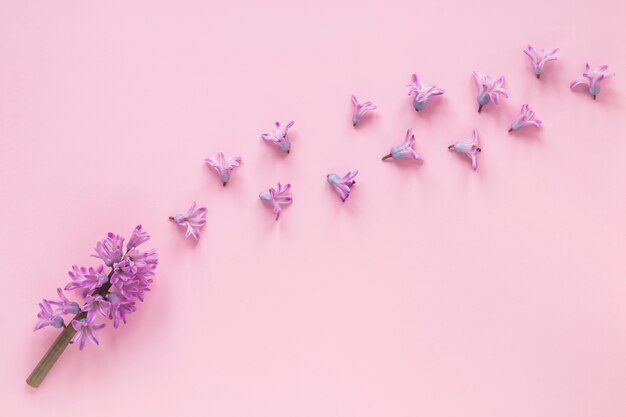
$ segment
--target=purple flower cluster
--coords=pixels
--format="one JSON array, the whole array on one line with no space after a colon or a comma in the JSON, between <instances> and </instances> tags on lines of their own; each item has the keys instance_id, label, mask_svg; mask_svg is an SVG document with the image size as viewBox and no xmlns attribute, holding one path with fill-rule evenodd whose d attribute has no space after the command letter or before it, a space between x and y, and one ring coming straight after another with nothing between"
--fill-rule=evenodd
<instances>
[{"instance_id":1,"label":"purple flower cluster","mask_svg":"<svg viewBox=\"0 0 626 417\"><path fill-rule=\"evenodd\" d=\"M58 300L43 300L39 305L40 311L37 315L39 321L35 327L35 331L47 326L59 328L71 325L75 332L72 338L72 343L77 343L82 351L87 340L99 345L94 333L106 325L96 321L104 319L112 320L114 329L119 326L120 321L126 323L126 315L135 311L136 300L143 301L145 295L153 281L154 271L158 264L158 255L154 249L144 252L137 248L151 237L138 224L124 247L124 237L111 233L96 244L94 257L101 259L104 264L94 267L80 267L74 264L68 274L71 280L65 287L66 291L78 290L83 299L82 306L77 301L70 301L64 294L61 288L57 288ZM63 315L74 315L73 319L66 325ZM105 274L105 266L110 270Z\"/></svg>"}]
</instances>

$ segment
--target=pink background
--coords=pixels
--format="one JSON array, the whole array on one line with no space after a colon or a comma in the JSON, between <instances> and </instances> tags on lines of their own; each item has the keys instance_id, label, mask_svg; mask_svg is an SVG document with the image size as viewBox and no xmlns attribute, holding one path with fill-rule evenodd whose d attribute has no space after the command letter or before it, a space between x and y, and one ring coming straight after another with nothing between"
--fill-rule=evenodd
<instances>
[{"instance_id":1,"label":"pink background","mask_svg":"<svg viewBox=\"0 0 626 417\"><path fill-rule=\"evenodd\" d=\"M617 1L490 1L472 2L266 1L246 4L182 1L0 1L0 256L3 286L1 331L0 415L93 416L127 415L437 417L621 417L626 415L626 194L623 186L626 172L624 5ZM109 230L128 235L135 224L143 223L162 259L153 291L124 328L100 332L101 347L69 348L38 391L23 382L56 335L54 328L32 333L38 301L66 283L72 263L95 264L90 249ZM496 76L504 73L511 98L477 115L472 69ZM207 224L198 246L185 238L166 216L186 210L193 199L208 207ZM594 66L608 64L618 75L606 81L596 103L581 90L569 91L568 81L580 75L587 60ZM413 72L447 90L422 113L414 113L405 86ZM413 126L424 165L382 163L379 158L402 139L407 128ZM257 194L280 181L293 183L294 203L277 223ZM220 151L243 156L244 162L225 190L202 161ZM294 120L291 156L281 155L258 138L276 121ZM537 82L522 51L528 42L543 48L561 47L559 58ZM355 191L343 206L325 181L326 173L359 169ZM445 149L454 139L469 138L474 127L480 130L479 172L472 171L468 160ZM350 124L350 94L376 102L380 109L355 131ZM527 101L546 125L507 136L508 125Z\"/></svg>"}]
</instances>

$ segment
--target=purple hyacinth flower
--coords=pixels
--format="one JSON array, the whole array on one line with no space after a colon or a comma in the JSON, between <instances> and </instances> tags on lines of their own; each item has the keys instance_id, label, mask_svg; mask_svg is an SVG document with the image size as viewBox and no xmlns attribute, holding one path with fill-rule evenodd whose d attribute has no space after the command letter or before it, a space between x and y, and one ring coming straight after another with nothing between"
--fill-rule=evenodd
<instances>
[{"instance_id":1,"label":"purple hyacinth flower","mask_svg":"<svg viewBox=\"0 0 626 417\"><path fill-rule=\"evenodd\" d=\"M109 314L108 318L113 320L113 327L118 328L120 320L126 325L126 314L136 311L135 302L127 298L116 292L110 292L107 297L107 299L110 303Z\"/></svg>"},{"instance_id":2,"label":"purple hyacinth flower","mask_svg":"<svg viewBox=\"0 0 626 417\"><path fill-rule=\"evenodd\" d=\"M281 212L281 206L291 204L293 200L290 193L291 184L287 184L283 187L279 181L277 187L277 189L271 188L267 191L261 192L259 196L261 200L268 203L272 205L273 211L275 215L275 220L279 219Z\"/></svg>"},{"instance_id":3,"label":"purple hyacinth flower","mask_svg":"<svg viewBox=\"0 0 626 417\"><path fill-rule=\"evenodd\" d=\"M608 71L608 67L609 66L605 65L592 69L587 62L585 67L585 71L582 77L578 78L570 83L570 88L574 88L578 85L586 85L590 93L595 101L596 97L600 92L600 83L604 78L615 75L615 73Z\"/></svg>"},{"instance_id":4,"label":"purple hyacinth flower","mask_svg":"<svg viewBox=\"0 0 626 417\"><path fill-rule=\"evenodd\" d=\"M66 287L72 289L82 289L82 295L85 299L81 306L77 303L69 300L64 294L62 289L57 289L59 300L43 300L39 305L38 321L34 329L37 330L47 326L63 329L26 381L31 387L38 387L48 372L69 343L76 343L81 351L89 340L95 344L100 344L94 333L106 326L97 322L98 315L112 320L116 329L121 321L125 323L127 314L134 312L137 300L142 301L145 293L150 289L158 262L158 256L155 250L141 251L138 247L151 238L138 225L134 230L125 249L123 237L111 233L96 245L96 257L101 258L105 264L111 264L109 275L104 274L104 265L94 268L80 268L74 265L69 273L72 280ZM193 226L197 226L197 219L192 217L198 214L194 204L188 217ZM75 317L66 323L61 316L65 314L71 314Z\"/></svg>"},{"instance_id":5,"label":"purple hyacinth flower","mask_svg":"<svg viewBox=\"0 0 626 417\"><path fill-rule=\"evenodd\" d=\"M542 121L534 118L534 112L530 109L528 104L524 104L521 109L520 114L516 120L512 122L511 127L508 132L516 131L520 129L525 126L529 126L541 127Z\"/></svg>"},{"instance_id":6,"label":"purple hyacinth flower","mask_svg":"<svg viewBox=\"0 0 626 417\"><path fill-rule=\"evenodd\" d=\"M378 107L369 101L363 103L359 103L355 95L351 95L351 100L353 107L353 115L352 119L353 127L356 127L360 122L362 118L368 111L374 110Z\"/></svg>"},{"instance_id":7,"label":"purple hyacinth flower","mask_svg":"<svg viewBox=\"0 0 626 417\"><path fill-rule=\"evenodd\" d=\"M101 295L87 295L85 304L83 305L82 310L83 312L87 312L87 318L89 322L96 314L100 314L101 316L106 318L109 314L111 303L103 298Z\"/></svg>"},{"instance_id":8,"label":"purple hyacinth flower","mask_svg":"<svg viewBox=\"0 0 626 417\"><path fill-rule=\"evenodd\" d=\"M70 300L64 295L61 288L57 288L57 293L60 301L52 300L45 300L51 305L55 305L55 314L76 314L80 311L80 307L78 303Z\"/></svg>"},{"instance_id":9,"label":"purple hyacinth flower","mask_svg":"<svg viewBox=\"0 0 626 417\"><path fill-rule=\"evenodd\" d=\"M332 186L335 191L341 198L342 202L346 201L350 194L351 188L355 183L354 179L358 173L358 171L350 171L342 177L334 173L327 175L327 179L328 183Z\"/></svg>"},{"instance_id":10,"label":"purple hyacinth flower","mask_svg":"<svg viewBox=\"0 0 626 417\"><path fill-rule=\"evenodd\" d=\"M205 220L207 209L204 207L196 209L196 203L194 202L186 214L178 214L174 216L170 216L169 219L173 221L177 224L186 228L185 237L192 236L198 241L200 230L205 224L207 220Z\"/></svg>"},{"instance_id":11,"label":"purple hyacinth flower","mask_svg":"<svg viewBox=\"0 0 626 417\"><path fill-rule=\"evenodd\" d=\"M40 304L39 302L40 311L37 315L39 322L35 325L34 331L35 331L47 326L51 326L56 328L60 328L64 326L64 322L63 318L53 312L53 310L49 302L44 299Z\"/></svg>"},{"instance_id":12,"label":"purple hyacinth flower","mask_svg":"<svg viewBox=\"0 0 626 417\"><path fill-rule=\"evenodd\" d=\"M392 147L389 154L383 157L382 160L385 161L390 158L397 160L405 158L409 158L415 160L424 160L423 156L414 150L415 138L412 132L412 128L409 128L406 133L405 139L403 144Z\"/></svg>"},{"instance_id":13,"label":"purple hyacinth flower","mask_svg":"<svg viewBox=\"0 0 626 417\"><path fill-rule=\"evenodd\" d=\"M428 100L432 96L436 96L444 94L445 91L435 86L431 86L426 84L422 84L419 78L416 74L412 74L412 83L406 86L409 87L408 95L415 94L413 98L413 106L416 111L424 109Z\"/></svg>"},{"instance_id":14,"label":"purple hyacinth flower","mask_svg":"<svg viewBox=\"0 0 626 417\"><path fill-rule=\"evenodd\" d=\"M538 50L533 48L532 45L529 44L523 52L529 57L532 63L534 73L539 80L541 75L544 71L544 67L545 63L550 61L557 60L556 55L560 48L556 48L548 52L543 49Z\"/></svg>"},{"instance_id":15,"label":"purple hyacinth flower","mask_svg":"<svg viewBox=\"0 0 626 417\"><path fill-rule=\"evenodd\" d=\"M489 76L484 76L476 71L474 71L473 75L479 89L479 93L477 97L477 100L479 104L478 113L480 113L484 105L486 105L492 102L497 105L498 103L498 94L501 94L508 99L508 94L503 87L504 79L504 75L494 80Z\"/></svg>"},{"instance_id":16,"label":"purple hyacinth flower","mask_svg":"<svg viewBox=\"0 0 626 417\"><path fill-rule=\"evenodd\" d=\"M64 290L72 290L78 288L86 290L93 290L101 286L108 281L108 277L106 273L104 273L104 266L101 265L95 269L92 267L87 268L73 265L72 270L67 273L73 281L65 286Z\"/></svg>"},{"instance_id":17,"label":"purple hyacinth flower","mask_svg":"<svg viewBox=\"0 0 626 417\"><path fill-rule=\"evenodd\" d=\"M221 151L217 155L217 159L215 160L211 158L206 158L205 163L215 170L223 184L225 187L230 179L232 170L240 165L242 158L237 156L231 157L227 159Z\"/></svg>"},{"instance_id":18,"label":"purple hyacinth flower","mask_svg":"<svg viewBox=\"0 0 626 417\"><path fill-rule=\"evenodd\" d=\"M92 315L91 319L72 320L71 324L76 331L76 332L71 341L73 343L79 343L79 348L81 351L84 347L87 340L91 340L94 344L99 345L99 343L94 334L94 332L103 328L106 324L94 324L94 318Z\"/></svg>"},{"instance_id":19,"label":"purple hyacinth flower","mask_svg":"<svg viewBox=\"0 0 626 417\"><path fill-rule=\"evenodd\" d=\"M267 142L273 144L286 153L290 153L291 144L287 137L287 133L289 128L294 124L294 121L291 121L283 128L279 122L276 122L274 128L273 132L269 133L265 133L261 135L262 139Z\"/></svg>"},{"instance_id":20,"label":"purple hyacinth flower","mask_svg":"<svg viewBox=\"0 0 626 417\"><path fill-rule=\"evenodd\" d=\"M124 238L118 235L112 233L108 233L107 237L101 241L97 243L95 250L97 253L91 256L102 259L107 266L111 267L115 263L119 262L123 255L123 248Z\"/></svg>"},{"instance_id":21,"label":"purple hyacinth flower","mask_svg":"<svg viewBox=\"0 0 626 417\"><path fill-rule=\"evenodd\" d=\"M466 155L471 159L472 163L472 167L475 171L477 168L477 154L481 152L481 148L478 145L478 133L477 129L474 129L473 134L473 139L468 141L458 141L448 147L448 149L457 152L462 153Z\"/></svg>"},{"instance_id":22,"label":"purple hyacinth flower","mask_svg":"<svg viewBox=\"0 0 626 417\"><path fill-rule=\"evenodd\" d=\"M150 239L150 235L147 233L142 231L142 225L137 225L133 231L129 240L127 244L127 251L130 251Z\"/></svg>"}]
</instances>

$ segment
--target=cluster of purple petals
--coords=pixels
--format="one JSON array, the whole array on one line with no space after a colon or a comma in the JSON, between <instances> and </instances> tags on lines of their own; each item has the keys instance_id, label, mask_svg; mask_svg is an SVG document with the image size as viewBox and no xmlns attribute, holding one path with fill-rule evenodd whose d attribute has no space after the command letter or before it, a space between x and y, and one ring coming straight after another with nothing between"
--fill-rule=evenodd
<instances>
[{"instance_id":1,"label":"cluster of purple petals","mask_svg":"<svg viewBox=\"0 0 626 417\"><path fill-rule=\"evenodd\" d=\"M158 264L158 256L155 250L142 251L137 248L151 237L139 225L134 230L125 247L123 237L110 233L96 244L94 257L101 259L104 264L94 267L81 267L74 265L68 274L72 280L64 287L66 291L77 290L84 299L81 307L78 302L68 300L60 287L57 291L60 300L43 300L40 304L39 321L35 327L35 331L47 326L58 328L67 326L62 316L69 314L77 316L69 324L77 331L72 340L82 350L87 340L99 344L94 332L104 327L104 323L97 322L107 319L112 320L114 329L118 327L120 322L126 323L127 314L136 311L136 301L143 301L145 295L153 281L154 271Z\"/></svg>"}]
</instances>

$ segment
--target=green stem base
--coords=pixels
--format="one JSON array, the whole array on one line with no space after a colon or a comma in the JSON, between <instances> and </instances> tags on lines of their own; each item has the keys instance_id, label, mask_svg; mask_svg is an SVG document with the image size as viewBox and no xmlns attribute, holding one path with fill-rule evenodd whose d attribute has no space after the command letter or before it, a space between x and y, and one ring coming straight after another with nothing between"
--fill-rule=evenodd
<instances>
[{"instance_id":1,"label":"green stem base","mask_svg":"<svg viewBox=\"0 0 626 417\"><path fill-rule=\"evenodd\" d=\"M36 388L40 385L50 370L67 347L75 334L77 332L70 323L67 327L65 327L31 373L26 381L29 386Z\"/></svg>"}]
</instances>

